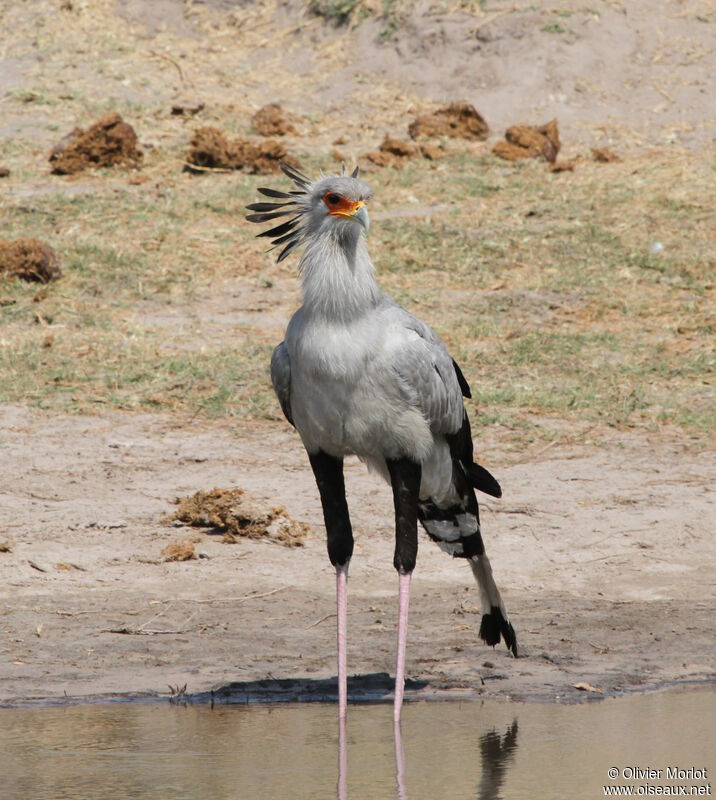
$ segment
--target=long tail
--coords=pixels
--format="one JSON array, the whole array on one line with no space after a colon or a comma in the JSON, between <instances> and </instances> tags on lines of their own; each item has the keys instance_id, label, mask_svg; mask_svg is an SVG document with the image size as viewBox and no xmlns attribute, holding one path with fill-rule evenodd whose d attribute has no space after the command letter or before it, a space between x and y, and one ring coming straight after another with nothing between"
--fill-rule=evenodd
<instances>
[{"instance_id":1,"label":"long tail","mask_svg":"<svg viewBox=\"0 0 716 800\"><path fill-rule=\"evenodd\" d=\"M506 608L494 579L490 562L484 548L480 529L476 498L471 486L457 504L442 509L429 500L420 502L418 517L429 536L442 549L454 557L468 559L479 589L482 617L478 636L488 645L495 646L503 639L509 650L517 657L518 652L515 632L508 618Z\"/></svg>"},{"instance_id":2,"label":"long tail","mask_svg":"<svg viewBox=\"0 0 716 800\"><path fill-rule=\"evenodd\" d=\"M470 558L470 566L479 586L481 602L482 618L479 633L480 638L489 645L497 645L502 637L509 650L517 657L518 653L516 637L514 630L508 619L505 607L493 577L490 562L485 552Z\"/></svg>"},{"instance_id":3,"label":"long tail","mask_svg":"<svg viewBox=\"0 0 716 800\"><path fill-rule=\"evenodd\" d=\"M510 651L517 657L518 651L515 632L509 621L506 609L494 579L481 534L478 503L475 494L475 488L497 497L502 496L499 484L487 470L472 462L472 443L468 419L465 413L462 430L453 437L446 437L450 449L453 467L452 488L447 497L438 504L432 499L420 500L418 510L418 518L428 534L444 551L455 557L468 559L479 588L482 616L479 635L488 645L495 646L502 638Z\"/></svg>"}]
</instances>

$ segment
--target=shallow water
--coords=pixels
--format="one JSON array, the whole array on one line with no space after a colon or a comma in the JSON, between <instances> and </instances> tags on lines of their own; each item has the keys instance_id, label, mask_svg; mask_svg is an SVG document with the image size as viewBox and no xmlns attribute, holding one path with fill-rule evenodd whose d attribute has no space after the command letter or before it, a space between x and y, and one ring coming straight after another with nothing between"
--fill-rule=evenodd
<instances>
[{"instance_id":1,"label":"shallow water","mask_svg":"<svg viewBox=\"0 0 716 800\"><path fill-rule=\"evenodd\" d=\"M505 702L436 702L407 704L397 753L404 752L404 768L398 776L391 705L350 705L346 736L346 763L340 792L348 800L408 799L575 798L605 797L603 785L657 786L666 785L707 786L715 765L716 690L706 688L661 692L578 705L520 704ZM338 729L334 704L220 706L120 703L57 708L0 710L0 796L6 800L114 800L118 798L221 800L240 798L331 798L338 794ZM663 779L608 779L608 768L664 769L668 767L707 769L705 778L670 781Z\"/></svg>"}]
</instances>

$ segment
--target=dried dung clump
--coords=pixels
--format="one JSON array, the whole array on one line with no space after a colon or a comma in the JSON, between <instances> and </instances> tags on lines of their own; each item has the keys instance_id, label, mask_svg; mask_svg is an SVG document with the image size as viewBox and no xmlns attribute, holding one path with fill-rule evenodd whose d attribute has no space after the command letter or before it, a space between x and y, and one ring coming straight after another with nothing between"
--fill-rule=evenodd
<instances>
[{"instance_id":1,"label":"dried dung clump","mask_svg":"<svg viewBox=\"0 0 716 800\"><path fill-rule=\"evenodd\" d=\"M444 150L440 146L428 143L424 143L420 145L420 150L423 157L429 160L437 160L442 158L444 154Z\"/></svg>"},{"instance_id":2,"label":"dried dung clump","mask_svg":"<svg viewBox=\"0 0 716 800\"><path fill-rule=\"evenodd\" d=\"M142 153L137 146L137 136L132 126L122 120L118 113L110 113L96 122L86 130L76 128L56 145L51 152L49 160L52 165L52 172L56 174L75 174L89 168L120 165L129 166L135 165L142 159Z\"/></svg>"},{"instance_id":3,"label":"dried dung clump","mask_svg":"<svg viewBox=\"0 0 716 800\"><path fill-rule=\"evenodd\" d=\"M511 161L527 158L544 157L549 163L554 163L561 146L559 138L557 119L553 120L540 126L518 125L508 128L505 134L505 141L497 142L493 148L493 153L502 158Z\"/></svg>"},{"instance_id":4,"label":"dried dung clump","mask_svg":"<svg viewBox=\"0 0 716 800\"><path fill-rule=\"evenodd\" d=\"M4 166L0 166L0 178L5 178L10 176L10 169Z\"/></svg>"},{"instance_id":5,"label":"dried dung clump","mask_svg":"<svg viewBox=\"0 0 716 800\"><path fill-rule=\"evenodd\" d=\"M621 162L621 158L609 148L606 147L602 148L593 148L591 152L595 161L603 163Z\"/></svg>"},{"instance_id":6,"label":"dried dung clump","mask_svg":"<svg viewBox=\"0 0 716 800\"><path fill-rule=\"evenodd\" d=\"M185 561L197 558L194 547L194 543L187 541L178 541L168 545L161 551L161 555L164 561Z\"/></svg>"},{"instance_id":7,"label":"dried dung clump","mask_svg":"<svg viewBox=\"0 0 716 800\"><path fill-rule=\"evenodd\" d=\"M408 159L421 155L429 159L441 158L443 153L442 149L434 145L416 145L410 142L393 137L386 135L378 150L365 153L363 157L380 167L388 166L400 169Z\"/></svg>"},{"instance_id":8,"label":"dried dung clump","mask_svg":"<svg viewBox=\"0 0 716 800\"><path fill-rule=\"evenodd\" d=\"M46 283L59 277L61 273L58 257L52 247L36 239L0 240L0 274L14 275L23 280Z\"/></svg>"},{"instance_id":9,"label":"dried dung clump","mask_svg":"<svg viewBox=\"0 0 716 800\"><path fill-rule=\"evenodd\" d=\"M295 160L289 157L285 146L277 140L270 140L254 142L238 137L230 141L225 132L210 125L196 130L192 138L187 158L187 167L190 171L195 167L210 169L246 170L255 174L279 172L281 160L296 164Z\"/></svg>"},{"instance_id":10,"label":"dried dung clump","mask_svg":"<svg viewBox=\"0 0 716 800\"><path fill-rule=\"evenodd\" d=\"M224 532L224 540L232 543L243 537L255 539L265 537L287 546L302 546L308 526L293 519L280 507L269 507L242 489L222 489L216 488L206 492L200 491L190 497L179 499L177 512L166 518L164 522L180 521L196 526L219 528Z\"/></svg>"},{"instance_id":11,"label":"dried dung clump","mask_svg":"<svg viewBox=\"0 0 716 800\"><path fill-rule=\"evenodd\" d=\"M296 134L297 130L293 123L293 117L285 112L279 103L271 103L264 106L255 113L251 120L254 130L261 135L266 136L281 136L289 134Z\"/></svg>"},{"instance_id":12,"label":"dried dung clump","mask_svg":"<svg viewBox=\"0 0 716 800\"><path fill-rule=\"evenodd\" d=\"M389 153L386 153L379 150L377 151L370 151L364 154L363 158L368 160L377 166L382 167L393 167L400 168L402 165L402 160Z\"/></svg>"},{"instance_id":13,"label":"dried dung clump","mask_svg":"<svg viewBox=\"0 0 716 800\"><path fill-rule=\"evenodd\" d=\"M384 139L380 146L380 151L394 155L401 158L405 157L407 158L415 156L418 152L418 148L409 142L392 137L386 134Z\"/></svg>"},{"instance_id":14,"label":"dried dung clump","mask_svg":"<svg viewBox=\"0 0 716 800\"><path fill-rule=\"evenodd\" d=\"M489 128L485 120L471 104L466 102L456 102L433 113L419 116L411 123L408 129L411 138L416 139L422 137L428 138L445 136L473 140L485 140L489 133Z\"/></svg>"}]
</instances>

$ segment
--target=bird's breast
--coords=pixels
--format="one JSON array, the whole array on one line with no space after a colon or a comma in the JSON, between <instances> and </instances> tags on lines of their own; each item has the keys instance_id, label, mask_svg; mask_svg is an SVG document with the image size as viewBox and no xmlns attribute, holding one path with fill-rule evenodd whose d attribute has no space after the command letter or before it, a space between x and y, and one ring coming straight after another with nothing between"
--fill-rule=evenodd
<instances>
[{"instance_id":1,"label":"bird's breast","mask_svg":"<svg viewBox=\"0 0 716 800\"><path fill-rule=\"evenodd\" d=\"M366 371L371 360L380 349L380 337L377 331L362 322L343 325L324 322L317 322L306 326L300 337L288 342L291 363L295 363L301 371L312 375L315 380L339 381L349 385L358 382Z\"/></svg>"},{"instance_id":2,"label":"bird's breast","mask_svg":"<svg viewBox=\"0 0 716 800\"><path fill-rule=\"evenodd\" d=\"M355 454L366 457L398 457L409 454L419 459L431 444L430 434L422 414L407 403L396 375L389 362L389 348L385 340L385 328L367 321L351 325L316 324L303 326L298 336L286 338L291 364L291 405L294 422L309 452L319 449L334 455Z\"/></svg>"}]
</instances>

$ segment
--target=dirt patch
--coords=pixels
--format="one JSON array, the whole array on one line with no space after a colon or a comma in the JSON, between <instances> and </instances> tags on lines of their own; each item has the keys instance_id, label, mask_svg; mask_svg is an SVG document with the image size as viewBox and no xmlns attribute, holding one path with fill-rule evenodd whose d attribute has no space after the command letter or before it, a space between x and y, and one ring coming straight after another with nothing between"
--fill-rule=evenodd
<instances>
[{"instance_id":1,"label":"dirt patch","mask_svg":"<svg viewBox=\"0 0 716 800\"><path fill-rule=\"evenodd\" d=\"M160 553L164 561L185 561L197 558L195 551L195 546L193 542L184 540L168 544Z\"/></svg>"},{"instance_id":2,"label":"dirt patch","mask_svg":"<svg viewBox=\"0 0 716 800\"><path fill-rule=\"evenodd\" d=\"M0 240L0 274L14 275L23 280L46 283L61 276L61 272L58 258L53 248L47 244L36 239L20 239L12 241Z\"/></svg>"},{"instance_id":3,"label":"dirt patch","mask_svg":"<svg viewBox=\"0 0 716 800\"><path fill-rule=\"evenodd\" d=\"M396 168L401 168L407 160L421 155L428 159L435 160L443 156L443 150L439 146L427 144L417 145L407 141L390 136L386 135L378 150L365 153L363 157L379 167L388 166Z\"/></svg>"},{"instance_id":4,"label":"dirt patch","mask_svg":"<svg viewBox=\"0 0 716 800\"><path fill-rule=\"evenodd\" d=\"M276 103L271 103L264 106L255 113L251 120L254 130L261 135L266 136L281 136L289 134L295 134L298 132L294 124L294 118L284 110L280 104Z\"/></svg>"},{"instance_id":5,"label":"dirt patch","mask_svg":"<svg viewBox=\"0 0 716 800\"><path fill-rule=\"evenodd\" d=\"M49 157L53 174L75 174L87 169L105 166L136 166L142 158L142 153L137 144L137 135L132 126L125 122L118 113L110 113L96 122L86 130L77 127L53 148Z\"/></svg>"},{"instance_id":6,"label":"dirt patch","mask_svg":"<svg viewBox=\"0 0 716 800\"><path fill-rule=\"evenodd\" d=\"M207 169L244 170L256 174L279 172L281 160L296 165L296 160L290 157L283 142L272 140L255 142L239 137L230 140L224 131L211 126L206 126L196 130L192 138L187 156L187 168L191 170L198 167L198 172Z\"/></svg>"},{"instance_id":7,"label":"dirt patch","mask_svg":"<svg viewBox=\"0 0 716 800\"><path fill-rule=\"evenodd\" d=\"M559 136L557 119L555 118L543 125L535 126L522 124L509 127L505 134L505 141L497 142L493 148L493 153L501 158L512 161L528 158L542 157L550 163L554 163L561 146Z\"/></svg>"},{"instance_id":8,"label":"dirt patch","mask_svg":"<svg viewBox=\"0 0 716 800\"><path fill-rule=\"evenodd\" d=\"M602 163L607 163L620 162L621 158L609 148L604 147L602 148L593 148L591 152L595 161Z\"/></svg>"},{"instance_id":9,"label":"dirt patch","mask_svg":"<svg viewBox=\"0 0 716 800\"><path fill-rule=\"evenodd\" d=\"M269 507L242 489L220 489L216 488L207 492L199 491L190 497L179 499L179 509L172 515L166 518L166 522L180 521L195 526L217 528L224 532L224 541L234 543L240 538L258 539L266 537L281 544L292 547L302 546L308 526L291 518L282 507Z\"/></svg>"},{"instance_id":10,"label":"dirt patch","mask_svg":"<svg viewBox=\"0 0 716 800\"><path fill-rule=\"evenodd\" d=\"M472 140L485 140L489 134L489 127L483 116L468 102L455 102L430 114L420 115L409 125L408 132L413 139L422 138L435 138L444 136Z\"/></svg>"}]
</instances>

